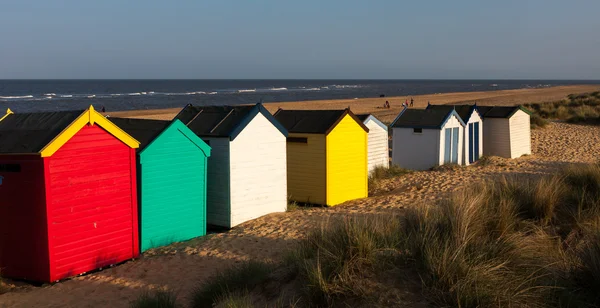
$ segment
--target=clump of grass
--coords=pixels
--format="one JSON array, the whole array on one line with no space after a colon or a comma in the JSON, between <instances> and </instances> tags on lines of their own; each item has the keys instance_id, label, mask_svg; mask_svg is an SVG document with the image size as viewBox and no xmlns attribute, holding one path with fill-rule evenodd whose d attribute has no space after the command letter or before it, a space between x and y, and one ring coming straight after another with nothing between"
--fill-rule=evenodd
<instances>
[{"instance_id":1,"label":"clump of grass","mask_svg":"<svg viewBox=\"0 0 600 308\"><path fill-rule=\"evenodd\" d=\"M300 208L297 202L292 200L288 200L286 211L289 212L295 211L299 209Z\"/></svg>"},{"instance_id":2,"label":"clump of grass","mask_svg":"<svg viewBox=\"0 0 600 308\"><path fill-rule=\"evenodd\" d=\"M253 303L252 299L248 292L238 293L234 293L228 292L216 299L216 303L211 307L224 308L251 308L255 307Z\"/></svg>"},{"instance_id":3,"label":"clump of grass","mask_svg":"<svg viewBox=\"0 0 600 308\"><path fill-rule=\"evenodd\" d=\"M398 225L387 219L381 218L368 220L362 219L348 219L335 223L327 228L322 228L310 233L297 250L290 258L290 262L304 282L304 295L308 298L309 302L317 306L327 306L342 298L361 301L368 297L369 291L361 283L361 271L372 269L386 256L386 252L394 251L402 236L398 232Z\"/></svg>"},{"instance_id":4,"label":"clump of grass","mask_svg":"<svg viewBox=\"0 0 600 308\"><path fill-rule=\"evenodd\" d=\"M545 119L536 114L535 114L531 116L531 124L530 124L532 129L544 128L545 127L550 123Z\"/></svg>"},{"instance_id":5,"label":"clump of grass","mask_svg":"<svg viewBox=\"0 0 600 308\"><path fill-rule=\"evenodd\" d=\"M194 291L191 307L210 307L221 299L221 301L233 295L247 293L251 291L256 287L264 283L268 280L269 275L274 268L274 265L262 262L253 261L249 261L240 264L218 273L199 287L198 289Z\"/></svg>"},{"instance_id":6,"label":"clump of grass","mask_svg":"<svg viewBox=\"0 0 600 308\"><path fill-rule=\"evenodd\" d=\"M142 293L137 299L130 303L130 308L174 308L179 307L176 302L176 296L172 292L161 290L152 293L146 292Z\"/></svg>"},{"instance_id":7,"label":"clump of grass","mask_svg":"<svg viewBox=\"0 0 600 308\"><path fill-rule=\"evenodd\" d=\"M583 94L572 94L562 101L528 104L525 106L536 113L531 117L532 128L542 127L544 126L537 125L543 123L541 119L552 119L563 120L572 123L579 123L600 124L600 98L597 94L598 92Z\"/></svg>"},{"instance_id":8,"label":"clump of grass","mask_svg":"<svg viewBox=\"0 0 600 308\"><path fill-rule=\"evenodd\" d=\"M397 165L391 164L389 168L381 166L375 167L370 173L368 178L368 182L369 192L372 194L380 190L381 188L381 182L384 180L393 178L401 176L410 173L411 171L403 168Z\"/></svg>"}]
</instances>

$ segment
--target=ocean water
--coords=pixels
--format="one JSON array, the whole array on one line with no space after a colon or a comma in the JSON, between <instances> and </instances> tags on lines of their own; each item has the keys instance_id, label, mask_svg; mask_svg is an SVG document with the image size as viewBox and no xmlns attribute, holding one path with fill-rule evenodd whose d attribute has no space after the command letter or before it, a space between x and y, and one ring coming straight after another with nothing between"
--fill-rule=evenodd
<instances>
[{"instance_id":1,"label":"ocean water","mask_svg":"<svg viewBox=\"0 0 600 308\"><path fill-rule=\"evenodd\" d=\"M451 92L461 92L545 87L576 84L600 84L600 81L538 80L0 80L0 111L9 108L16 112L29 112L83 109L93 104L97 109L105 107L107 111L149 109L180 107L190 103L200 105L217 105L310 100L366 98L368 97L418 95Z\"/></svg>"}]
</instances>

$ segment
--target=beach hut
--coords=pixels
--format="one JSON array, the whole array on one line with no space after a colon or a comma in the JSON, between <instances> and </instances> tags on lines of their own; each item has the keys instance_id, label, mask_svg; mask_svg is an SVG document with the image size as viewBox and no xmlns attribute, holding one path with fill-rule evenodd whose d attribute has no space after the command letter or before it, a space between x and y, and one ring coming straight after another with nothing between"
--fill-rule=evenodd
<instances>
[{"instance_id":1,"label":"beach hut","mask_svg":"<svg viewBox=\"0 0 600 308\"><path fill-rule=\"evenodd\" d=\"M284 212L287 207L286 164L286 142L287 132L261 104L246 106L185 106L175 118L181 121L212 148L211 156L208 160L207 199L207 220L208 224L230 228L249 220L274 212Z\"/></svg>"},{"instance_id":2,"label":"beach hut","mask_svg":"<svg viewBox=\"0 0 600 308\"><path fill-rule=\"evenodd\" d=\"M138 175L137 179L139 211L140 248L142 252L151 248L168 245L174 242L189 240L206 234L206 191L207 159L210 155L210 147L190 130L180 120L166 121L139 119L111 118L111 121L141 143L137 151L138 159Z\"/></svg>"},{"instance_id":3,"label":"beach hut","mask_svg":"<svg viewBox=\"0 0 600 308\"><path fill-rule=\"evenodd\" d=\"M288 178L288 193L291 199L300 202L333 206L354 199L368 197L367 136L369 129L349 109L343 110L280 110L273 115L288 131L287 148L288 162L287 166Z\"/></svg>"},{"instance_id":4,"label":"beach hut","mask_svg":"<svg viewBox=\"0 0 600 308\"><path fill-rule=\"evenodd\" d=\"M479 112L476 105L434 105L428 104L427 109L440 109L448 111L454 109L458 114L465 124L464 139L463 164L468 165L477 161L483 154L483 118Z\"/></svg>"},{"instance_id":5,"label":"beach hut","mask_svg":"<svg viewBox=\"0 0 600 308\"><path fill-rule=\"evenodd\" d=\"M51 282L131 259L139 255L136 185L136 161L135 150L140 144L91 107L84 111L10 114L0 122L0 268L4 277L43 282Z\"/></svg>"},{"instance_id":6,"label":"beach hut","mask_svg":"<svg viewBox=\"0 0 600 308\"><path fill-rule=\"evenodd\" d=\"M431 109L409 109L405 108L392 123L392 163L406 169L425 170L435 166L447 164L463 164L464 132L465 124L455 110Z\"/></svg>"},{"instance_id":7,"label":"beach hut","mask_svg":"<svg viewBox=\"0 0 600 308\"><path fill-rule=\"evenodd\" d=\"M388 127L374 116L370 114L361 114L357 116L369 130L368 135L368 170L369 174L377 167L389 168L389 152Z\"/></svg>"},{"instance_id":8,"label":"beach hut","mask_svg":"<svg viewBox=\"0 0 600 308\"><path fill-rule=\"evenodd\" d=\"M531 150L530 111L521 106L502 107L500 106L477 106L480 112L483 116L483 131L484 155L505 157L506 158L516 158L521 156L531 154Z\"/></svg>"}]
</instances>

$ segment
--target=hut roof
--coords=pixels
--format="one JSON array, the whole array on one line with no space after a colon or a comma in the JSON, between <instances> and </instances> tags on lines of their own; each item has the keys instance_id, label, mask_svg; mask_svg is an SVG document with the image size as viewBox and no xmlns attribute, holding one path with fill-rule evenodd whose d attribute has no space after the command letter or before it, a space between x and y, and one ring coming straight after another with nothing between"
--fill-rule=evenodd
<instances>
[{"instance_id":1,"label":"hut roof","mask_svg":"<svg viewBox=\"0 0 600 308\"><path fill-rule=\"evenodd\" d=\"M116 125L134 138L140 142L140 147L138 148L138 152L142 150L152 142L155 138L159 136L162 131L172 122L170 121L156 120L144 119L122 118L115 118L111 117L110 120Z\"/></svg>"},{"instance_id":2,"label":"hut roof","mask_svg":"<svg viewBox=\"0 0 600 308\"><path fill-rule=\"evenodd\" d=\"M287 136L287 132L273 117L262 104L257 104L253 106L249 105L239 106L197 106L189 105L183 108L175 118L181 121L198 136L215 137L229 137L232 141L252 119L256 114L261 113L285 135Z\"/></svg>"},{"instance_id":3,"label":"hut roof","mask_svg":"<svg viewBox=\"0 0 600 308\"><path fill-rule=\"evenodd\" d=\"M327 134L343 119L345 115L349 115L367 132L369 131L362 121L348 109L342 110L287 110L279 109L273 116L291 133L302 133Z\"/></svg>"},{"instance_id":4,"label":"hut roof","mask_svg":"<svg viewBox=\"0 0 600 308\"><path fill-rule=\"evenodd\" d=\"M474 105L429 105L428 104L427 109L437 109L444 110L447 112L449 112L454 109L463 121L463 122L467 122L471 116L473 112L480 112L476 110L478 108Z\"/></svg>"},{"instance_id":5,"label":"hut roof","mask_svg":"<svg viewBox=\"0 0 600 308\"><path fill-rule=\"evenodd\" d=\"M94 110L93 106L85 110L33 113L23 113L17 114L9 113L0 120L0 154L39 154L43 157L47 157L52 155L73 136L87 124L97 124L121 141L132 148L138 148L139 142L130 136L100 114Z\"/></svg>"},{"instance_id":6,"label":"hut roof","mask_svg":"<svg viewBox=\"0 0 600 308\"><path fill-rule=\"evenodd\" d=\"M29 153L37 153L39 152L83 113L83 109L76 111L45 112L41 113L30 113L12 114L0 121L0 153L6 154Z\"/></svg>"},{"instance_id":7,"label":"hut roof","mask_svg":"<svg viewBox=\"0 0 600 308\"><path fill-rule=\"evenodd\" d=\"M531 115L531 112L522 106L520 105L518 106L477 106L478 109L483 116L489 118L509 118L513 116L518 110L522 110L526 113Z\"/></svg>"},{"instance_id":8,"label":"hut roof","mask_svg":"<svg viewBox=\"0 0 600 308\"><path fill-rule=\"evenodd\" d=\"M452 115L456 115L460 122L464 125L464 123L458 114L454 109L447 110L442 108L436 109L406 109L400 113L396 120L392 123L392 127L399 128L419 128L440 129Z\"/></svg>"}]
</instances>

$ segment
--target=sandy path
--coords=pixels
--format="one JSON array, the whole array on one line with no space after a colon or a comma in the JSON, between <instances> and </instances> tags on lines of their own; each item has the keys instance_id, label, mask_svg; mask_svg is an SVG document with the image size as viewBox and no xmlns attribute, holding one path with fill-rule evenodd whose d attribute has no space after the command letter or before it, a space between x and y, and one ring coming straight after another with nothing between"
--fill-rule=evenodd
<instances>
[{"instance_id":1,"label":"sandy path","mask_svg":"<svg viewBox=\"0 0 600 308\"><path fill-rule=\"evenodd\" d=\"M416 172L383 182L386 192L376 197L353 201L331 208L312 208L286 213L271 214L246 223L230 231L150 251L140 259L95 273L52 285L40 287L22 286L9 293L0 296L0 307L36 307L40 306L55 307L127 307L128 303L144 290L164 287L175 291L183 302L187 302L190 292L202 281L218 270L240 261L249 259L266 260L276 260L289 249L311 228L319 226L330 218L371 213L397 213L407 206L417 206L437 200L455 189L493 177L510 174L532 174L549 173L568 162L596 162L600 157L600 127L554 123L545 129L532 131L534 155L513 160L493 159L486 165L476 165L453 170Z\"/></svg>"},{"instance_id":2,"label":"sandy path","mask_svg":"<svg viewBox=\"0 0 600 308\"><path fill-rule=\"evenodd\" d=\"M482 105L514 105L535 102L554 101L564 99L568 94L591 92L600 90L600 85L578 85L574 86L564 86L536 89L525 89L492 91L448 93L413 96L416 108L424 108L429 101L433 104L470 103L476 103ZM401 103L411 99L410 95L401 97L371 98L358 99L328 100L293 102L286 102L266 103L265 105L272 113L279 108L294 109L342 109L350 106L354 113L373 113L384 121L391 122L402 108ZM148 118L153 119L171 120L181 108L171 108L169 109L145 110L114 112L109 112L110 116ZM391 104L391 109L384 109L380 108L387 99Z\"/></svg>"}]
</instances>

